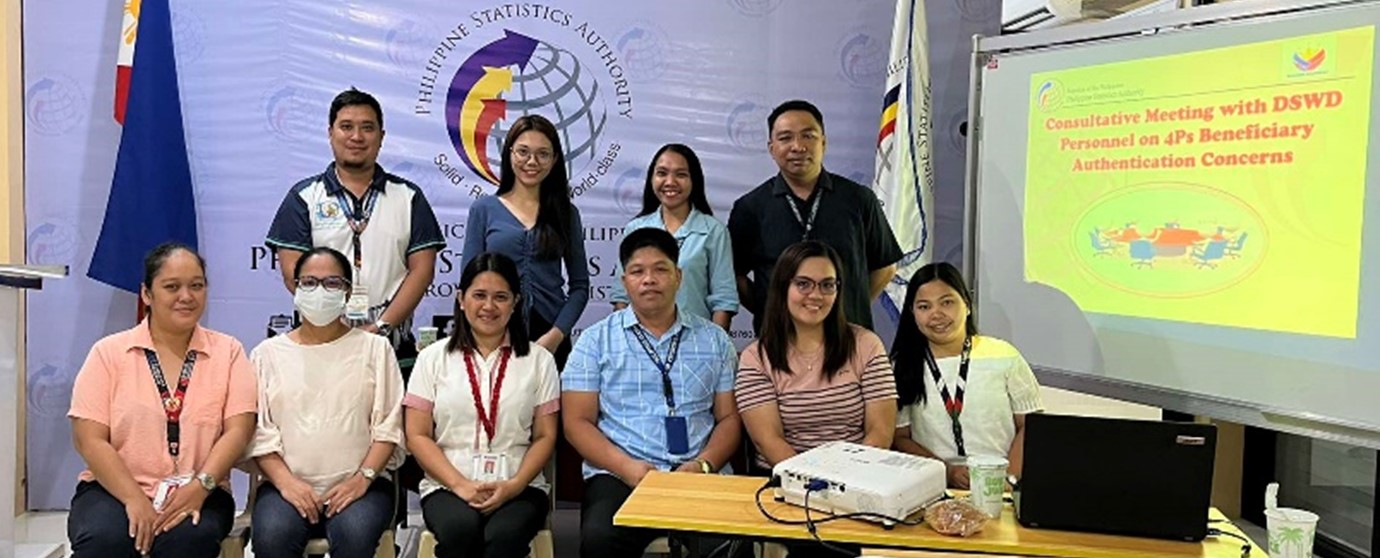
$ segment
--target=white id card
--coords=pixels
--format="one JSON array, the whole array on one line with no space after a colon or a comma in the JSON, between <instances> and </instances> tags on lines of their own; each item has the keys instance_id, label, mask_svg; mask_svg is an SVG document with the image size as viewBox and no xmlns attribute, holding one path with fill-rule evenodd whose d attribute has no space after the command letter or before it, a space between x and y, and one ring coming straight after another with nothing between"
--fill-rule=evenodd
<instances>
[{"instance_id":1,"label":"white id card","mask_svg":"<svg viewBox=\"0 0 1380 558\"><path fill-rule=\"evenodd\" d=\"M478 482L498 482L508 480L506 454L476 454L473 458L473 466L474 480Z\"/></svg>"},{"instance_id":2,"label":"white id card","mask_svg":"<svg viewBox=\"0 0 1380 558\"><path fill-rule=\"evenodd\" d=\"M364 321L369 319L369 308L368 287L362 284L355 284L349 297L346 304L345 316L348 320L357 321Z\"/></svg>"},{"instance_id":3,"label":"white id card","mask_svg":"<svg viewBox=\"0 0 1380 558\"><path fill-rule=\"evenodd\" d=\"M155 510L161 512L169 497L176 489L191 482L193 476L189 475L180 475L163 479L156 488L155 495L152 503Z\"/></svg>"}]
</instances>

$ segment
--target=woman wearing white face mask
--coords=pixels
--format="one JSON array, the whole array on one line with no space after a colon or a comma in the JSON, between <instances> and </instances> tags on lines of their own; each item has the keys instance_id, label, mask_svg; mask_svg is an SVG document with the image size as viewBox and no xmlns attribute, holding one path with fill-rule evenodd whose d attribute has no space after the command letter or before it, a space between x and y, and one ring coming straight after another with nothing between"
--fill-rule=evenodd
<instances>
[{"instance_id":1,"label":"woman wearing white face mask","mask_svg":"<svg viewBox=\"0 0 1380 558\"><path fill-rule=\"evenodd\" d=\"M300 557L310 538L327 538L333 558L371 557L394 513L394 489L387 472L403 462L402 412L403 382L396 358L386 338L348 327L341 319L351 284L351 268L344 254L329 248L317 248L306 253L296 262L294 303L304 322L288 334L265 340L250 355L258 373L259 408L257 431L248 451L267 479L260 487L252 515L252 544L256 557Z\"/></svg>"}]
</instances>

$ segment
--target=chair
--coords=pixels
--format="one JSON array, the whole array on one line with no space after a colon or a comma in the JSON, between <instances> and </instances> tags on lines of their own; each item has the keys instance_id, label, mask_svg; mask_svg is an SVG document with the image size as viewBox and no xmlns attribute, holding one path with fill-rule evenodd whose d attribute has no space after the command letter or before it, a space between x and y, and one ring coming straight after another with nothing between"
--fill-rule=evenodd
<instances>
[{"instance_id":1,"label":"chair","mask_svg":"<svg viewBox=\"0 0 1380 558\"><path fill-rule=\"evenodd\" d=\"M1099 237L1098 230L1095 229L1089 233L1092 247L1094 251L1094 256L1110 256L1114 250L1114 246L1105 242Z\"/></svg>"},{"instance_id":2,"label":"chair","mask_svg":"<svg viewBox=\"0 0 1380 558\"><path fill-rule=\"evenodd\" d=\"M1153 244L1148 240L1135 240L1130 242L1129 249L1133 267L1153 267L1153 260L1156 256Z\"/></svg>"},{"instance_id":3,"label":"chair","mask_svg":"<svg viewBox=\"0 0 1380 558\"><path fill-rule=\"evenodd\" d=\"M1242 249L1248 233L1242 232L1232 243L1226 246L1225 251L1225 255L1232 258L1239 258L1241 249Z\"/></svg>"},{"instance_id":4,"label":"chair","mask_svg":"<svg viewBox=\"0 0 1380 558\"><path fill-rule=\"evenodd\" d=\"M1204 248L1195 248L1192 253L1192 257L1196 262L1197 268L1217 268L1214 262L1223 258L1225 253L1227 242L1226 240L1211 241Z\"/></svg>"},{"instance_id":5,"label":"chair","mask_svg":"<svg viewBox=\"0 0 1380 558\"><path fill-rule=\"evenodd\" d=\"M250 543L250 527L252 523L252 510L257 498L257 491L263 480L262 475L252 474L247 505L245 511L237 517L230 535L222 541L220 558L243 558L245 549ZM395 540L396 534L393 528L388 528L381 536L374 558L396 558ZM303 557L326 556L329 552L329 541L323 538L309 540L304 550ZM395 509L399 504L397 491L395 491Z\"/></svg>"}]
</instances>

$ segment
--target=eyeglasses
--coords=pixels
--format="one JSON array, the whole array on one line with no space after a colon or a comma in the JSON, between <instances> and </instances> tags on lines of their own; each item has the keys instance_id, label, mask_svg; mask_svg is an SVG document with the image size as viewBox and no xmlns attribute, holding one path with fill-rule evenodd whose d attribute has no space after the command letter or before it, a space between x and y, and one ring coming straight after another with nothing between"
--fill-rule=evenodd
<instances>
[{"instance_id":1,"label":"eyeglasses","mask_svg":"<svg viewBox=\"0 0 1380 558\"><path fill-rule=\"evenodd\" d=\"M296 282L298 288L309 292L315 290L318 286L322 286L329 292L335 293L347 291L350 287L350 282L341 276L331 276L323 278L319 278L314 276L302 276L297 279Z\"/></svg>"},{"instance_id":2,"label":"eyeglasses","mask_svg":"<svg viewBox=\"0 0 1380 558\"><path fill-rule=\"evenodd\" d=\"M835 279L826 279L818 282L812 279L805 277L796 277L791 280L792 285L801 295L808 295L818 288L822 295L833 295L837 293L841 282Z\"/></svg>"},{"instance_id":3,"label":"eyeglasses","mask_svg":"<svg viewBox=\"0 0 1380 558\"><path fill-rule=\"evenodd\" d=\"M553 152L548 150L531 150L525 147L517 147L510 150L513 156L521 162L528 162L534 155L539 164L544 165L548 164L553 160L554 156Z\"/></svg>"}]
</instances>

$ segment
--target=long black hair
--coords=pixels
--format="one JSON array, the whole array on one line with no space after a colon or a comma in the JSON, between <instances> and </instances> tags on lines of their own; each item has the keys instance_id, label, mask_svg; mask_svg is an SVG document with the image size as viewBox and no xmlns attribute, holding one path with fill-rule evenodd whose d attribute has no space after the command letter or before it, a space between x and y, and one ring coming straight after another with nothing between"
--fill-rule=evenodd
<instances>
[{"instance_id":1,"label":"long black hair","mask_svg":"<svg viewBox=\"0 0 1380 558\"><path fill-rule=\"evenodd\" d=\"M492 252L485 252L472 259L462 272L458 288L457 300L454 305L454 329L446 348L448 352L458 352L475 349L477 345L471 326L460 305L460 301L478 276L484 272L493 272L503 277L514 297L514 308L520 303L519 292L520 279L516 264L507 256ZM507 325L507 336L516 356L523 357L529 353L530 345L521 311L513 311Z\"/></svg>"},{"instance_id":2,"label":"long black hair","mask_svg":"<svg viewBox=\"0 0 1380 558\"><path fill-rule=\"evenodd\" d=\"M898 405L902 406L914 403L925 403L927 398L925 387L926 362L931 351L929 341L922 333L913 314L916 299L921 286L935 280L943 282L957 292L968 308L972 308L970 292L960 271L949 262L926 264L916 271L909 280L904 302L901 308L902 318L898 324L891 352L891 356L898 395ZM978 334L975 318L970 314L966 318L966 335L972 337Z\"/></svg>"},{"instance_id":3,"label":"long black hair","mask_svg":"<svg viewBox=\"0 0 1380 558\"><path fill-rule=\"evenodd\" d=\"M759 353L769 361L773 369L791 375L788 358L790 344L796 340L795 324L788 307L788 292L801 264L809 258L824 257L830 260L837 276L843 269L840 256L833 248L818 241L803 241L790 246L780 255L772 273L764 315L763 325L758 347ZM840 282L831 308L823 323L824 337L824 356L822 370L827 380L831 380L855 354L856 339L846 318L842 302L844 285Z\"/></svg>"},{"instance_id":4,"label":"long black hair","mask_svg":"<svg viewBox=\"0 0 1380 558\"><path fill-rule=\"evenodd\" d=\"M535 131L545 136L552 145L553 159L549 173L539 187L539 206L535 228L537 243L537 256L548 259L562 257L570 241L570 227L574 209L570 199L569 182L565 156L557 129L548 119L539 115L527 115L517 119L505 137L501 153L500 179L496 194L502 195L512 190L516 182L516 174L512 167L513 158L511 151L519 136L528 131Z\"/></svg>"},{"instance_id":5,"label":"long black hair","mask_svg":"<svg viewBox=\"0 0 1380 558\"><path fill-rule=\"evenodd\" d=\"M691 206L703 214L712 216L712 211L705 192L705 179L701 163L698 157L690 147L677 143L671 143L662 146L654 155L648 168L645 181L642 209L638 217L649 215L659 208L660 202L656 195L653 180L658 160L665 152L672 152L681 155L686 161L691 181L691 188L689 199Z\"/></svg>"}]
</instances>

